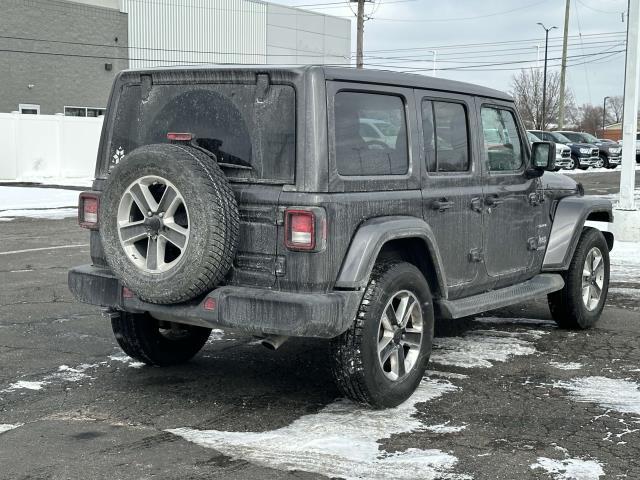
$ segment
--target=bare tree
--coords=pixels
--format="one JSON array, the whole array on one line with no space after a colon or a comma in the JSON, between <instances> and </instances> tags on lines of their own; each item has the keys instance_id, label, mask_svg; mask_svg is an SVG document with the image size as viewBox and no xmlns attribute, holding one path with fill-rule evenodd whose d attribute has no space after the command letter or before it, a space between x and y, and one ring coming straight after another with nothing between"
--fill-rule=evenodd
<instances>
[{"instance_id":1,"label":"bare tree","mask_svg":"<svg viewBox=\"0 0 640 480\"><path fill-rule=\"evenodd\" d=\"M511 91L518 109L526 127L539 129L543 128L542 110L543 87L543 73L541 69L533 68L527 70L523 69L512 77ZM559 110L560 76L558 72L548 72L547 76L546 105L546 118L543 124L548 127L552 124L557 124ZM570 124L575 122L577 113L572 92L567 88L565 92L565 123Z\"/></svg>"},{"instance_id":2,"label":"bare tree","mask_svg":"<svg viewBox=\"0 0 640 480\"><path fill-rule=\"evenodd\" d=\"M602 128L603 110L602 106L596 106L589 104L584 104L579 109L579 115L578 130L590 133L598 137Z\"/></svg>"},{"instance_id":3,"label":"bare tree","mask_svg":"<svg viewBox=\"0 0 640 480\"><path fill-rule=\"evenodd\" d=\"M608 98L607 102L606 115L606 121L610 124L622 122L623 110L624 103L623 96L613 96Z\"/></svg>"}]
</instances>

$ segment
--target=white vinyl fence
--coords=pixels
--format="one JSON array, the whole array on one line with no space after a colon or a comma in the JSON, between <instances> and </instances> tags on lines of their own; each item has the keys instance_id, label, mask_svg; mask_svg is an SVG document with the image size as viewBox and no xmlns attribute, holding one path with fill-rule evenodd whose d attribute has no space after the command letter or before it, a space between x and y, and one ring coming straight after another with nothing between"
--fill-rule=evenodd
<instances>
[{"instance_id":1,"label":"white vinyl fence","mask_svg":"<svg viewBox=\"0 0 640 480\"><path fill-rule=\"evenodd\" d=\"M60 115L26 115L15 113L0 113L0 181L36 182L86 185L93 176L103 118L72 117Z\"/></svg>"}]
</instances>

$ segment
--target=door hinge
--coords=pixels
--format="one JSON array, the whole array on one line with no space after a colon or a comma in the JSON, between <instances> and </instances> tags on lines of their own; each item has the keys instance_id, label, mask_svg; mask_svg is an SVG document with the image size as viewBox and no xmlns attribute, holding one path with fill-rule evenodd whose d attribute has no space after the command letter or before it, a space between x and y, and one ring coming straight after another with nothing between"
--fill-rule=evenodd
<instances>
[{"instance_id":1,"label":"door hinge","mask_svg":"<svg viewBox=\"0 0 640 480\"><path fill-rule=\"evenodd\" d=\"M483 202L482 198L481 198L476 197L471 200L471 209L475 212L481 213L483 208Z\"/></svg>"},{"instance_id":2,"label":"door hinge","mask_svg":"<svg viewBox=\"0 0 640 480\"><path fill-rule=\"evenodd\" d=\"M469 261L472 262L476 263L483 262L484 260L484 252L479 248L475 248L470 250L469 255Z\"/></svg>"}]
</instances>

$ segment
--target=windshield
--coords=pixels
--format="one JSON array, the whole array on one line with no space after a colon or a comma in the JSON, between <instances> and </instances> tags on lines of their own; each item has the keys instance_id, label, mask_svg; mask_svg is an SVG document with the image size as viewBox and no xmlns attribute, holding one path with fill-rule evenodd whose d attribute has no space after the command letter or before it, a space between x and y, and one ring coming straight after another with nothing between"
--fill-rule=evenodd
<instances>
[{"instance_id":1,"label":"windshield","mask_svg":"<svg viewBox=\"0 0 640 480\"><path fill-rule=\"evenodd\" d=\"M595 143L600 141L594 136L588 133L584 132L582 132L581 135L584 140L588 143Z\"/></svg>"},{"instance_id":2,"label":"windshield","mask_svg":"<svg viewBox=\"0 0 640 480\"><path fill-rule=\"evenodd\" d=\"M555 132L548 132L551 137L553 138L556 143L561 143L565 144L569 143L573 143L576 141L573 141L568 138L562 134Z\"/></svg>"},{"instance_id":3,"label":"windshield","mask_svg":"<svg viewBox=\"0 0 640 480\"><path fill-rule=\"evenodd\" d=\"M530 132L527 132L527 135L529 142L533 143L534 142L540 142L541 140L541 139L537 137L537 136Z\"/></svg>"},{"instance_id":4,"label":"windshield","mask_svg":"<svg viewBox=\"0 0 640 480\"><path fill-rule=\"evenodd\" d=\"M166 137L169 132L192 133L197 145L215 154L216 159L231 180L271 183L293 183L295 167L295 92L292 86L276 85L260 88L255 84L180 84L174 85L154 84L145 95L140 85L124 85L113 123L113 132L108 147L109 171L126 154L143 145L169 142Z\"/></svg>"}]
</instances>

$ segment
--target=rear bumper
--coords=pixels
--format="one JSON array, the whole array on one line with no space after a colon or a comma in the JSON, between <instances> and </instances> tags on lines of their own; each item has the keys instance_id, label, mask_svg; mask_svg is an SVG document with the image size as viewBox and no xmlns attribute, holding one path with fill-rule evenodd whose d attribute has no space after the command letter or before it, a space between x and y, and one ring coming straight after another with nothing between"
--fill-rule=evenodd
<instances>
[{"instance_id":1,"label":"rear bumper","mask_svg":"<svg viewBox=\"0 0 640 480\"><path fill-rule=\"evenodd\" d=\"M336 291L328 293L300 293L282 292L256 288L229 286L217 288L198 301L168 305L151 304L136 298L123 298L122 286L118 279L107 269L86 265L70 269L68 277L69 288L76 299L82 302L134 313L147 312L159 319L215 328L227 328L255 334L271 334L304 337L332 338L344 332L354 320L363 291ZM203 305L207 299L214 300L213 310L206 310Z\"/></svg>"}]
</instances>

